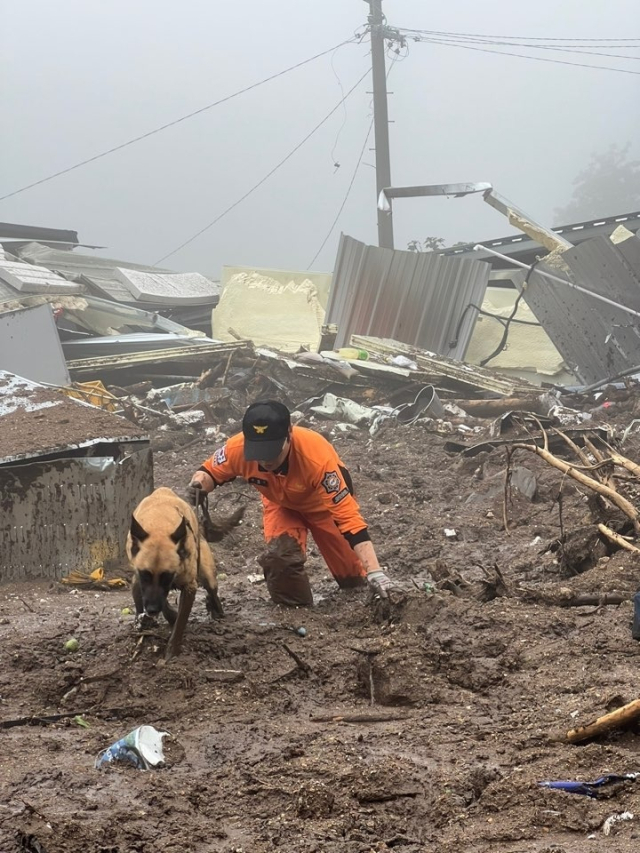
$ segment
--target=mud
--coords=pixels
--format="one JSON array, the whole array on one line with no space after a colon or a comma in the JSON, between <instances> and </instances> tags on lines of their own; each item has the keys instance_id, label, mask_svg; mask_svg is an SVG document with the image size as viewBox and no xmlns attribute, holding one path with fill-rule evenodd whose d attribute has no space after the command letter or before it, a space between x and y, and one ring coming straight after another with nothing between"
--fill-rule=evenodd
<instances>
[{"instance_id":1,"label":"mud","mask_svg":"<svg viewBox=\"0 0 640 853\"><path fill-rule=\"evenodd\" d=\"M41 714L71 714L58 722L0 729L0 851L39 853L242 853L366 853L386 850L490 853L583 853L584 849L636 852L640 837L640 782L614 786L599 800L539 788L539 780L592 780L605 773L639 771L640 731L619 732L582 746L567 746L558 735L639 696L638 645L631 638L631 604L567 608L541 603L521 590L557 595L620 592L631 597L639 584L637 556L612 549L592 534L596 508L583 490L564 482L561 528L558 497L562 476L535 457L520 460L538 481L533 500L514 489L507 508L509 532L503 530L504 452L498 450L466 460L443 452L444 439L418 426L387 430L373 440L364 432L335 441L349 467L380 558L401 587L387 611L381 611L367 590L339 591L312 545L306 564L316 600L314 608L289 609L270 603L265 585L246 579L260 571L256 558L263 550L258 496L238 481L212 495L211 510L225 516L246 503L244 522L215 546L225 620L207 620L203 591L198 594L180 657L164 665L162 657L170 628L163 622L141 640L124 608L132 607L129 592L76 591L45 583L0 587L0 721ZM102 748L143 723L171 732L165 768L147 772L119 766L97 771L92 763ZM214 448L200 444L155 455L156 485L169 485L183 495L191 474ZM602 834L605 818L626 810L637 816ZM64 642L73 635L80 643L77 652L64 652ZM347 723L339 718L352 714L377 721ZM629 443L624 451L638 460L640 448Z\"/></svg>"}]
</instances>

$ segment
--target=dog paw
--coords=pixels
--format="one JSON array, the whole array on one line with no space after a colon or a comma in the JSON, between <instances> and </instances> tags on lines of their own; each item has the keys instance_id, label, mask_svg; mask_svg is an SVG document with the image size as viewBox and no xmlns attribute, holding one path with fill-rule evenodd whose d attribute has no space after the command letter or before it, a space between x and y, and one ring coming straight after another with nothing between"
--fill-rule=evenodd
<instances>
[{"instance_id":1,"label":"dog paw","mask_svg":"<svg viewBox=\"0 0 640 853\"><path fill-rule=\"evenodd\" d=\"M137 614L135 620L135 627L141 631L150 629L158 626L158 622L156 618L144 613L141 614Z\"/></svg>"}]
</instances>

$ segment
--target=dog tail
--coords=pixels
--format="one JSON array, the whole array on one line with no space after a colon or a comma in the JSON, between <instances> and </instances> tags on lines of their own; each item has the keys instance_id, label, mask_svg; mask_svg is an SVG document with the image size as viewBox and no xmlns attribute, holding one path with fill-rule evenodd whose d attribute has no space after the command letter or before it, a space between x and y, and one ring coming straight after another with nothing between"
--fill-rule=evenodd
<instances>
[{"instance_id":1,"label":"dog tail","mask_svg":"<svg viewBox=\"0 0 640 853\"><path fill-rule=\"evenodd\" d=\"M201 528L201 532L206 541L214 543L220 541L233 529L238 526L245 513L246 506L240 507L228 517L222 518L212 518L207 507L201 505L200 509L202 514Z\"/></svg>"}]
</instances>

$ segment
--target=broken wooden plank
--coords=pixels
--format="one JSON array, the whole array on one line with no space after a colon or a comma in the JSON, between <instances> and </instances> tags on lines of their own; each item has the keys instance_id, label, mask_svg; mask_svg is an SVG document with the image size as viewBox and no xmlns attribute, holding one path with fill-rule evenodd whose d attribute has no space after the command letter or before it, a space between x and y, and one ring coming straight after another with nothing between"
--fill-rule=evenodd
<instances>
[{"instance_id":1,"label":"broken wooden plank","mask_svg":"<svg viewBox=\"0 0 640 853\"><path fill-rule=\"evenodd\" d=\"M623 728L637 721L640 717L640 699L637 699L605 715L586 725L567 731L566 740L570 743L577 743L609 732L615 729Z\"/></svg>"},{"instance_id":2,"label":"broken wooden plank","mask_svg":"<svg viewBox=\"0 0 640 853\"><path fill-rule=\"evenodd\" d=\"M200 360L206 360L208 364L213 356L224 356L233 351L249 347L250 343L246 341L228 342L213 344L199 344L195 338L194 343L190 345L159 350L152 350L140 352L69 360L67 364L69 370L72 375L88 372L94 373L100 370L118 370L143 365Z\"/></svg>"}]
</instances>

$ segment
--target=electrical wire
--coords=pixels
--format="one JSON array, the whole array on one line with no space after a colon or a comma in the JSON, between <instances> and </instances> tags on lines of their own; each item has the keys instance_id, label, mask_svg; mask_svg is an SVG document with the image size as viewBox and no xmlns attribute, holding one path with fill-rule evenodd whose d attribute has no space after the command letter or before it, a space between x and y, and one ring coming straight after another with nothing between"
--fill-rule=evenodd
<instances>
[{"instance_id":1,"label":"electrical wire","mask_svg":"<svg viewBox=\"0 0 640 853\"><path fill-rule=\"evenodd\" d=\"M607 53L573 46L565 47L555 45L535 44L524 42L516 42L503 39L499 40L481 37L459 37L454 34L448 35L435 34L429 37L436 41L442 41L466 44L474 44L498 46L514 46L520 48L526 48L538 50L543 50L580 55L597 56L627 60L640 61L640 56L633 56L614 53ZM626 49L640 49L640 43L632 46L628 45ZM606 47L617 47L621 48L625 46L610 46Z\"/></svg>"},{"instance_id":2,"label":"electrical wire","mask_svg":"<svg viewBox=\"0 0 640 853\"><path fill-rule=\"evenodd\" d=\"M349 184L344 197L336 215L322 243L310 262L307 267L308 271L310 269L324 248L330 237L345 207L349 197L362 161L375 119L373 114L371 120L366 135ZM403 60L396 57L391 59L391 63L386 75L387 82L391 72L396 62ZM370 103L370 109L373 113L373 100Z\"/></svg>"},{"instance_id":3,"label":"electrical wire","mask_svg":"<svg viewBox=\"0 0 640 853\"><path fill-rule=\"evenodd\" d=\"M367 131L364 142L355 166L351 179L344 197L337 213L323 241L307 267L309 271L324 248L330 237L345 207L349 197L362 161L375 119L372 118Z\"/></svg>"},{"instance_id":4,"label":"electrical wire","mask_svg":"<svg viewBox=\"0 0 640 853\"><path fill-rule=\"evenodd\" d=\"M464 44L450 41L440 40L425 37L413 36L414 40L421 43L430 43L445 46L451 46L469 50L489 53L498 55L522 58L534 61L588 68L598 70L603 70L640 76L640 71L636 71L629 69L616 68L607 66L573 62L567 60L553 59L548 57L532 56L507 51L495 50L466 43Z\"/></svg>"},{"instance_id":5,"label":"electrical wire","mask_svg":"<svg viewBox=\"0 0 640 853\"><path fill-rule=\"evenodd\" d=\"M336 162L335 152L339 139L347 121L348 116L344 99L344 88L341 80L334 66L335 50L331 56L330 65L331 63L331 68L337 81L341 94L343 97L343 120L341 125L337 132L331 152L330 157L336 171L340 167L340 163Z\"/></svg>"},{"instance_id":6,"label":"electrical wire","mask_svg":"<svg viewBox=\"0 0 640 853\"><path fill-rule=\"evenodd\" d=\"M91 157L81 161L70 167L63 169L37 181L33 182L0 197L0 201L8 199L28 190L64 175L161 132L261 86L328 54L335 52L338 48L357 41L356 37L352 37L335 46L246 87L170 122L164 124L152 130L140 135Z\"/></svg>"},{"instance_id":7,"label":"electrical wire","mask_svg":"<svg viewBox=\"0 0 640 853\"><path fill-rule=\"evenodd\" d=\"M575 38L541 37L527 36L466 33L428 30L424 29L406 28L397 28L403 31L408 31L425 34L436 35L456 36L474 38L481 38L494 39L492 38L534 41L549 41L566 42L570 43L579 42L591 43L595 42L599 43L620 42L624 43L631 42L636 42L640 43L640 38L625 37L623 38Z\"/></svg>"},{"instance_id":8,"label":"electrical wire","mask_svg":"<svg viewBox=\"0 0 640 853\"><path fill-rule=\"evenodd\" d=\"M288 161L328 120L341 106L346 99L357 89L371 71L370 67L364 73L331 110L290 152L257 183L213 220L174 249L157 260L154 265L157 265L175 254L188 245L216 224L260 187Z\"/></svg>"}]
</instances>

